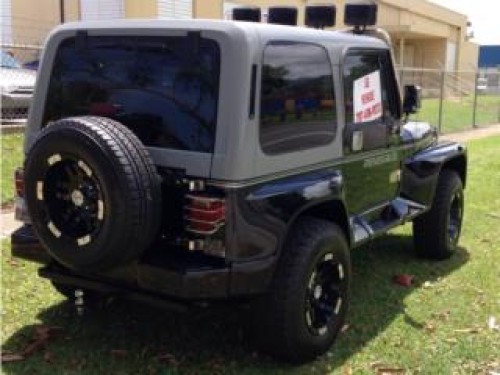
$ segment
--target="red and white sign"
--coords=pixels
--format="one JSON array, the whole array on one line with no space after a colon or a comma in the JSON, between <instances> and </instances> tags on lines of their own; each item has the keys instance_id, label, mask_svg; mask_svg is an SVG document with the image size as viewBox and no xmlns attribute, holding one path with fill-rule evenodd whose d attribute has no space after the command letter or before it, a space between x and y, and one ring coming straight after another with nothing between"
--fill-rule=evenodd
<instances>
[{"instance_id":1,"label":"red and white sign","mask_svg":"<svg viewBox=\"0 0 500 375\"><path fill-rule=\"evenodd\" d=\"M381 90L380 75L380 71L375 71L354 81L353 97L354 109L354 123L361 123L376 120L382 116L382 109Z\"/></svg>"}]
</instances>

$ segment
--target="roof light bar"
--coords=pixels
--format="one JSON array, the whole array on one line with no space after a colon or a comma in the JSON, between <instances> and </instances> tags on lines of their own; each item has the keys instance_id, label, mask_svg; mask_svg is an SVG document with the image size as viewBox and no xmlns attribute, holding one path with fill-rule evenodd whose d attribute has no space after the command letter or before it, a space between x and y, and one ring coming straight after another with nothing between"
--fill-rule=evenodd
<instances>
[{"instance_id":1,"label":"roof light bar","mask_svg":"<svg viewBox=\"0 0 500 375\"><path fill-rule=\"evenodd\" d=\"M297 26L297 18L298 12L296 7L270 7L268 10L268 23L293 26Z\"/></svg>"},{"instance_id":2,"label":"roof light bar","mask_svg":"<svg viewBox=\"0 0 500 375\"><path fill-rule=\"evenodd\" d=\"M336 14L336 5L310 5L305 7L305 25L309 27L320 29L327 27L331 27L335 26Z\"/></svg>"},{"instance_id":3,"label":"roof light bar","mask_svg":"<svg viewBox=\"0 0 500 375\"><path fill-rule=\"evenodd\" d=\"M261 9L257 7L246 7L244 8L234 8L232 12L232 19L236 21L259 22L261 22Z\"/></svg>"},{"instance_id":4,"label":"roof light bar","mask_svg":"<svg viewBox=\"0 0 500 375\"><path fill-rule=\"evenodd\" d=\"M371 26L376 25L377 19L377 6L374 0L359 0L357 1L350 1L345 5L344 24L350 26L354 26L355 31L362 32L367 26Z\"/></svg>"}]
</instances>

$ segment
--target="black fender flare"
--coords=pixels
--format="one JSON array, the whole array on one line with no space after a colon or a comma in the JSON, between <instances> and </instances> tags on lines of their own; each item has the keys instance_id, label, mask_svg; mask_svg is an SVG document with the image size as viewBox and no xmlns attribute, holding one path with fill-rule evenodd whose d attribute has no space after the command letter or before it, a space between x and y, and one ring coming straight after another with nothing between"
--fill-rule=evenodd
<instances>
[{"instance_id":1,"label":"black fender flare","mask_svg":"<svg viewBox=\"0 0 500 375\"><path fill-rule=\"evenodd\" d=\"M279 244L277 251L278 258L282 253L285 245L296 222L300 217L309 216L333 222L339 225L346 237L348 244L352 245L353 234L348 214L347 206L345 200L345 183L343 175L340 171L336 171L332 177L323 180L317 181L313 184L303 189L303 195L306 196L309 194L307 202L294 212L287 222L287 225ZM323 185L326 181L328 185L329 194L314 196L314 187Z\"/></svg>"},{"instance_id":2,"label":"black fender flare","mask_svg":"<svg viewBox=\"0 0 500 375\"><path fill-rule=\"evenodd\" d=\"M403 166L401 186L401 191L403 195L419 203L426 205L431 205L435 192L439 175L444 168L450 169L456 171L462 181L464 189L467 181L467 150L465 146L454 142L448 142L435 145L418 152L406 161Z\"/></svg>"}]
</instances>

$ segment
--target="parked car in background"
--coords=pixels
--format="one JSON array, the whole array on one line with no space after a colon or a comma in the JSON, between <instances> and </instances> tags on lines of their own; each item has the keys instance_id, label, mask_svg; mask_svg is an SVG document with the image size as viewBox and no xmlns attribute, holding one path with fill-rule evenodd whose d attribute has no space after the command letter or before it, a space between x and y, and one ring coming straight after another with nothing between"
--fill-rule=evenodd
<instances>
[{"instance_id":1,"label":"parked car in background","mask_svg":"<svg viewBox=\"0 0 500 375\"><path fill-rule=\"evenodd\" d=\"M477 85L476 87L478 92L483 92L487 90L488 88L488 81L486 77L479 77L477 80Z\"/></svg>"},{"instance_id":2,"label":"parked car in background","mask_svg":"<svg viewBox=\"0 0 500 375\"><path fill-rule=\"evenodd\" d=\"M22 68L20 63L12 56L3 50L0 50L0 80L1 102L1 122L7 122L21 120L26 120L30 104L32 100L36 78L36 73L35 71Z\"/></svg>"}]
</instances>

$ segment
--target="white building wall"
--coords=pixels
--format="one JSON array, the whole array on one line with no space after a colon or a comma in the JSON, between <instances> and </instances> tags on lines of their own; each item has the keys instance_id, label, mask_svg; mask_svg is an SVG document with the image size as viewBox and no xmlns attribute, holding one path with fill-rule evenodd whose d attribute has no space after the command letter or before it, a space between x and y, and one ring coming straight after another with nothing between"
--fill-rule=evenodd
<instances>
[{"instance_id":1,"label":"white building wall","mask_svg":"<svg viewBox=\"0 0 500 375\"><path fill-rule=\"evenodd\" d=\"M2 44L12 44L12 23L11 4L11 0L0 0L0 19L1 25L0 34L0 40Z\"/></svg>"}]
</instances>

